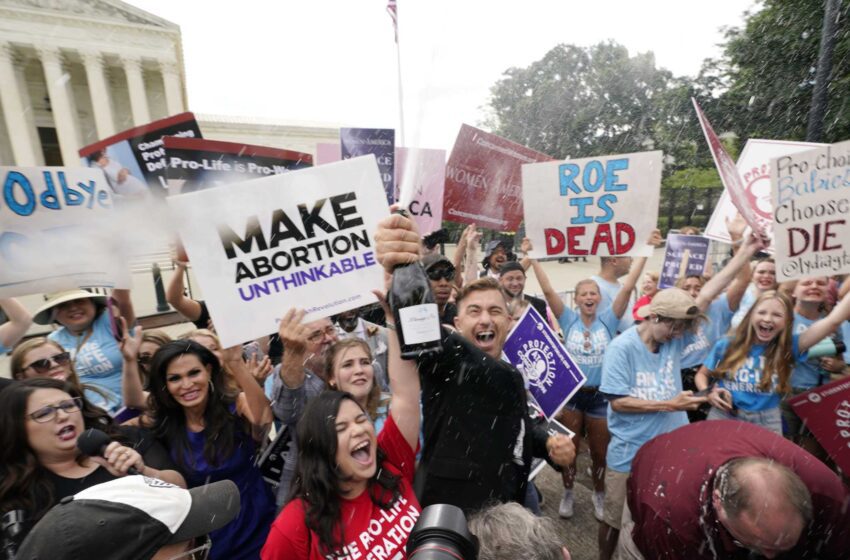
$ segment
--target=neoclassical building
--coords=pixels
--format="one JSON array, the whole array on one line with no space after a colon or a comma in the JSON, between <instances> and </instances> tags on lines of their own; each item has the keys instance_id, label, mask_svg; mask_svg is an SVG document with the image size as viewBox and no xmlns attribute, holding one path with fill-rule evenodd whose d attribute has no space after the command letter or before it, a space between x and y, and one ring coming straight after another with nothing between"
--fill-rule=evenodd
<instances>
[{"instance_id":1,"label":"neoclassical building","mask_svg":"<svg viewBox=\"0 0 850 560\"><path fill-rule=\"evenodd\" d=\"M177 25L119 0L0 0L0 165L77 165L79 148L128 128L191 109L187 97L180 30ZM262 121L235 117L198 116L202 132L206 138L267 145L315 153L315 142L338 141L338 127Z\"/></svg>"}]
</instances>

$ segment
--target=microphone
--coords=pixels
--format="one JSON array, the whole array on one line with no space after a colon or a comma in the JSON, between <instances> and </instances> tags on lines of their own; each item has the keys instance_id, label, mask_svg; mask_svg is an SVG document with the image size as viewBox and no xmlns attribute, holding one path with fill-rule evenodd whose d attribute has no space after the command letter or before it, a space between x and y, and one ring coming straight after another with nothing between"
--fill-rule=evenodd
<instances>
[{"instance_id":1,"label":"microphone","mask_svg":"<svg viewBox=\"0 0 850 560\"><path fill-rule=\"evenodd\" d=\"M78 437L77 444L77 448L84 454L91 457L94 456L103 457L106 448L112 441L108 435L100 430L92 428L86 430ZM135 467L131 466L126 473L132 475L138 475L142 474Z\"/></svg>"}]
</instances>

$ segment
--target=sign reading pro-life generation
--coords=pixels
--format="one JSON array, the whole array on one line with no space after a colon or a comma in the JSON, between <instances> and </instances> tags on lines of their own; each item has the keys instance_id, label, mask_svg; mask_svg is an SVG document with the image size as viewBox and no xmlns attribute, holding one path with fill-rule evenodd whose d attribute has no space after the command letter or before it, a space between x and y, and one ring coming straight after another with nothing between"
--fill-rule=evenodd
<instances>
[{"instance_id":1,"label":"sign reading pro-life generation","mask_svg":"<svg viewBox=\"0 0 850 560\"><path fill-rule=\"evenodd\" d=\"M535 247L531 255L535 258L596 255L603 256L631 255L636 256L650 256L652 248L645 242L656 227L659 201L662 166L662 151L647 152L524 165L522 169L523 196L526 232Z\"/></svg>"},{"instance_id":2,"label":"sign reading pro-life generation","mask_svg":"<svg viewBox=\"0 0 850 560\"><path fill-rule=\"evenodd\" d=\"M828 276L850 272L850 140L808 151L787 155L771 160L771 181L774 209L773 213L778 282L792 280L807 276Z\"/></svg>"},{"instance_id":3,"label":"sign reading pro-life generation","mask_svg":"<svg viewBox=\"0 0 850 560\"><path fill-rule=\"evenodd\" d=\"M179 216L178 231L194 267L212 317L223 344L229 346L277 331L279 318L290 308L305 308L309 321L376 302L371 290L383 287L383 270L375 258L373 235L379 221L390 213L374 156L367 156L345 161L167 198L174 217Z\"/></svg>"}]
</instances>

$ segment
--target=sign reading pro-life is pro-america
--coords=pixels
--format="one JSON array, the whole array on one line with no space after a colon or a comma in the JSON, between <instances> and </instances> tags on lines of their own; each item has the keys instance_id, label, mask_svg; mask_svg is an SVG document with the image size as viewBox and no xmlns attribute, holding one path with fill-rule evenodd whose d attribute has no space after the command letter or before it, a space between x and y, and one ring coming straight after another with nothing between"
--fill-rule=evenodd
<instances>
[{"instance_id":1,"label":"sign reading pro-life is pro-america","mask_svg":"<svg viewBox=\"0 0 850 560\"><path fill-rule=\"evenodd\" d=\"M375 258L373 234L379 221L390 214L374 155L345 161L196 192L169 197L168 203L178 224L178 231L191 260L222 343L229 346L277 331L279 318L291 307L307 310L306 322L376 302L371 290L383 288L383 270Z\"/></svg>"}]
</instances>

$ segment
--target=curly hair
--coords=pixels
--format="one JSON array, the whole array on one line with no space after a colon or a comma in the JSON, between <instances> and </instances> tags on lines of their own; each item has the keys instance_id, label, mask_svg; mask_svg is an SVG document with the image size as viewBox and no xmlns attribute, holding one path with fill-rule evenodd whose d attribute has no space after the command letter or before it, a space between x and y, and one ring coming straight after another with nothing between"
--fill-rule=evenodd
<instances>
[{"instance_id":1,"label":"curly hair","mask_svg":"<svg viewBox=\"0 0 850 560\"><path fill-rule=\"evenodd\" d=\"M338 437L335 425L341 404L346 399L361 407L350 393L335 391L325 391L309 401L297 426L297 436L299 455L291 490L291 499L301 499L304 506L306 527L319 537L320 549L324 555L330 555L343 547L343 529L340 498L343 494L342 485L345 480L337 468ZM383 468L377 468L375 474L368 482L368 490L372 503L385 510L390 509L400 497L400 477ZM382 465L386 458L385 452L378 446L376 453L377 465Z\"/></svg>"},{"instance_id":2,"label":"curly hair","mask_svg":"<svg viewBox=\"0 0 850 560\"><path fill-rule=\"evenodd\" d=\"M49 478L48 469L41 464L28 439L26 425L26 411L30 396L39 389L51 389L63 391L72 397L82 399L81 412L85 429L96 428L106 433L110 438L124 444L128 443L108 413L92 404L85 396L80 387L69 382L50 378L33 378L12 384L0 393L0 512L21 508L28 513L28 521L34 522L41 518L55 503L53 486ZM86 457L80 454L76 460L81 464Z\"/></svg>"}]
</instances>

